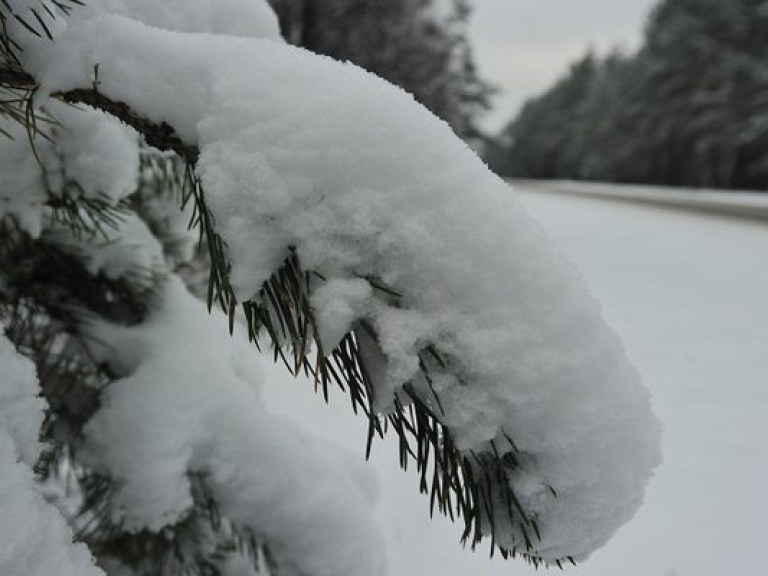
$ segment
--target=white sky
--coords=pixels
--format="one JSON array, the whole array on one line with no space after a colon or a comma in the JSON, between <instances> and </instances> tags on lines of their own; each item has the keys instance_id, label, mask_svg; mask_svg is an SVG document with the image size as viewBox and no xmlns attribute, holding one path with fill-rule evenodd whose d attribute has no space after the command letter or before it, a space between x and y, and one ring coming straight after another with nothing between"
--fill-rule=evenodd
<instances>
[{"instance_id":1,"label":"white sky","mask_svg":"<svg viewBox=\"0 0 768 576\"><path fill-rule=\"evenodd\" d=\"M496 98L496 110L489 114L484 123L487 129L496 130L508 121L517 111L525 99L545 90L567 69L568 64L583 54L590 45L603 54L611 46L617 45L630 49L636 48L639 44L646 16L657 0L474 0L471 34L476 60L484 77L494 83L503 90Z\"/></svg>"}]
</instances>

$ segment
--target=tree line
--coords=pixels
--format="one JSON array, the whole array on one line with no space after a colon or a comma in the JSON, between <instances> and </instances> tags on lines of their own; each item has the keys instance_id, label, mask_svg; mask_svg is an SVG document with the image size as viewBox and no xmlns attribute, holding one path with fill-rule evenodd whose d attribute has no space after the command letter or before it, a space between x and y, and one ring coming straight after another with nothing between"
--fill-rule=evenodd
<instances>
[{"instance_id":1,"label":"tree line","mask_svg":"<svg viewBox=\"0 0 768 576\"><path fill-rule=\"evenodd\" d=\"M469 141L478 141L484 137L477 125L477 118L489 107L493 87L479 75L467 32L471 8L470 0L451 0L444 2L428 0L293 0L268 0L278 17L282 34L288 42L342 61L349 61L405 89L419 102L450 125L459 136Z\"/></svg>"},{"instance_id":2,"label":"tree line","mask_svg":"<svg viewBox=\"0 0 768 576\"><path fill-rule=\"evenodd\" d=\"M529 100L503 131L495 146L488 153L489 164L501 174L537 178L565 178L680 186L765 190L768 183L768 4L761 0L664 0L654 7L646 24L642 47L631 56L615 51L602 58L590 51L573 65L545 94Z\"/></svg>"}]
</instances>

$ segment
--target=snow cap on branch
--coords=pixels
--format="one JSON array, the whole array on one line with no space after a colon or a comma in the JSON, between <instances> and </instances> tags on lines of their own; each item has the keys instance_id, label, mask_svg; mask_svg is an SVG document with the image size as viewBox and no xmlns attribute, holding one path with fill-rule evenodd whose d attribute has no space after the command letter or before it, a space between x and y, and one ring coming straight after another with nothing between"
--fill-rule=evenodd
<instances>
[{"instance_id":1,"label":"snow cap on branch","mask_svg":"<svg viewBox=\"0 0 768 576\"><path fill-rule=\"evenodd\" d=\"M137 15L99 14L96 8L68 21L68 29L47 49L38 44L24 55L26 65L49 93L90 86L98 65L100 94L125 103L154 122L167 122L185 142L200 147L198 171L217 232L225 239L232 267L229 279L240 302L253 298L290 253L325 283L312 301L321 339L337 340L340 326L370 330L381 358L371 376L375 408L388 412L411 396L432 410L451 442L465 457L495 458L508 464L498 480L512 492L473 494L476 502L486 498L487 514L479 516L483 531L508 550L524 550L545 561L587 557L636 512L653 469L659 462L659 428L646 393L614 333L602 322L598 304L513 195L449 129L400 90L358 68L268 40L186 32L146 25ZM512 495L520 511L517 525L500 511ZM425 374L423 353L429 349L436 359ZM531 545L525 526L533 526L541 537ZM360 280L370 283L370 289L358 289Z\"/></svg>"}]
</instances>

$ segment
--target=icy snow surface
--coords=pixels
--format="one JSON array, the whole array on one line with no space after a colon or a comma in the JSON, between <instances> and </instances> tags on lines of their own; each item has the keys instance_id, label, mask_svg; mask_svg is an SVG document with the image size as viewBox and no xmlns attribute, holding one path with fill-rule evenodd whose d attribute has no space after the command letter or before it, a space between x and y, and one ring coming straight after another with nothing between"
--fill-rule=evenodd
<instances>
[{"instance_id":1,"label":"icy snow surface","mask_svg":"<svg viewBox=\"0 0 768 576\"><path fill-rule=\"evenodd\" d=\"M44 403L37 395L38 388L34 365L28 360L18 355L12 345L0 331L0 573L4 576L97 576L103 573L94 567L88 550L81 544L73 545L71 531L55 508L46 502L34 483L31 466L35 463L41 448L38 441L39 428L42 423Z\"/></svg>"},{"instance_id":2,"label":"icy snow surface","mask_svg":"<svg viewBox=\"0 0 768 576\"><path fill-rule=\"evenodd\" d=\"M609 543L578 567L566 567L565 574L580 576L763 576L766 541L765 517L768 512L768 455L764 439L768 437L768 306L765 299L768 282L768 227L737 219L706 217L617 203L521 191L522 200L584 274L590 286L603 303L605 316L622 334L629 351L651 389L656 409L664 424L664 463L651 484L642 510ZM397 445L393 441L374 448L372 464L383 486L379 509L389 539L391 574L401 576L431 575L452 576L539 576L543 573L520 563L513 566L497 557L490 561L482 548L474 555L445 543L459 539L461 530L442 518L425 520L428 505L415 494L417 475L397 471ZM346 438L349 447L363 453L363 441L346 431L359 422L351 416L346 397L333 394L329 410L320 399L305 395L311 383L288 380L276 366L270 373L264 396L271 408L303 421L312 420L319 433L331 438Z\"/></svg>"},{"instance_id":3,"label":"icy snow surface","mask_svg":"<svg viewBox=\"0 0 768 576\"><path fill-rule=\"evenodd\" d=\"M445 421L459 449L488 450L490 441L512 437L525 463L508 476L511 485L544 534L536 550L543 558L584 557L600 546L639 508L651 471L659 461L657 422L650 412L650 400L615 335L602 322L596 302L508 190L447 127L401 91L355 67L268 40L164 30L115 14L99 15L99 5L67 21L68 28L53 45L33 41L24 54L25 62L48 91L90 86L98 64L100 91L157 121L168 121L185 140L201 146L199 170L211 208L232 255L234 288L242 300L251 297L294 246L304 266L328 278L328 286L314 300L321 324L321 334L333 340L354 320L364 317L375 329L387 362L375 376L377 408L387 410L399 385L417 376L419 351L433 344L447 357L452 370L434 370L434 386L440 396ZM375 290L361 289L360 279L371 277L403 295L395 306ZM521 534L500 525L496 541L507 547L521 544ZM136 13L146 20L153 16L138 4Z\"/></svg>"},{"instance_id":4,"label":"icy snow surface","mask_svg":"<svg viewBox=\"0 0 768 576\"><path fill-rule=\"evenodd\" d=\"M183 518L192 503L187 473L202 473L223 514L240 527L249 527L265 540L286 575L339 576L374 576L383 573L383 552L371 509L376 490L367 472L352 464L352 457L316 441L296 425L265 410L259 398L263 363L267 361L240 331L230 338L226 318L220 313L208 314L204 304L187 293L178 278L172 276L163 290L162 305L146 322L133 329L104 325L93 327L95 341L108 343L104 349L93 351L109 361L117 361L116 371L127 375L107 388L102 397L102 407L85 428L87 459L117 482L114 519L123 521L127 530L158 530ZM109 351L120 350L119 356L112 358ZM135 360L126 366L126 358Z\"/></svg>"}]
</instances>

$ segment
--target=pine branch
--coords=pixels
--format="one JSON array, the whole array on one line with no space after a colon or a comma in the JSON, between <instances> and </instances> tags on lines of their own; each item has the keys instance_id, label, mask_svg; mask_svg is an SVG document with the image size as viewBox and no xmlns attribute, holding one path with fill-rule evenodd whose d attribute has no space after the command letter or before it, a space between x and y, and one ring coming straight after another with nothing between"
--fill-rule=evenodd
<instances>
[{"instance_id":1,"label":"pine branch","mask_svg":"<svg viewBox=\"0 0 768 576\"><path fill-rule=\"evenodd\" d=\"M3 87L21 90L32 90L37 88L37 84L32 76L20 69L8 66L6 67L0 67L0 83Z\"/></svg>"},{"instance_id":2,"label":"pine branch","mask_svg":"<svg viewBox=\"0 0 768 576\"><path fill-rule=\"evenodd\" d=\"M195 164L199 155L199 149L195 146L184 142L170 125L165 122L154 122L135 112L124 102L112 100L98 91L97 86L86 89L76 89L68 91L53 93L53 97L72 104L85 104L110 114L133 128L142 135L147 144L159 150L175 152L188 163ZM22 70L14 67L0 67L0 86L9 89L35 92L38 88L38 84L33 76Z\"/></svg>"},{"instance_id":3,"label":"pine branch","mask_svg":"<svg viewBox=\"0 0 768 576\"><path fill-rule=\"evenodd\" d=\"M170 125L165 122L158 123L151 121L132 110L128 105L123 102L113 100L100 93L96 87L88 89L78 89L53 94L53 96L69 103L76 104L86 104L92 107L103 111L119 119L142 135L147 144L159 150L175 152L187 162L195 165L199 156L199 151L198 147L184 142Z\"/></svg>"},{"instance_id":4,"label":"pine branch","mask_svg":"<svg viewBox=\"0 0 768 576\"><path fill-rule=\"evenodd\" d=\"M510 485L510 475L517 468L520 456L512 439L501 449L493 444L483 453L463 453L455 447L449 429L441 422L441 401L431 386L430 370L450 369L448 360L434 346L427 346L420 355L421 373L432 392L426 395L417 390L413 383L404 383L403 389L410 401L408 407L396 397L395 410L385 419L399 436L401 465L405 468L412 458L421 477L420 490L430 494L431 508L453 518L454 512L464 520L463 540L475 547L485 535L491 537L491 552L498 549L504 557L519 555L535 565L543 563L535 551L540 535L536 520L525 512ZM252 300L241 303L252 340L257 343L261 333L266 332L272 343L274 359L283 361L291 373L312 375L327 397L328 385L334 383L349 391L353 410L361 409L369 419L368 454L375 436L383 436L386 426L373 407L374 389L360 345L361 338L376 341L376 335L370 326L360 322L333 351L323 349L310 301L313 284L324 281L321 275L302 269L298 254L291 248L282 267L275 272ZM204 191L194 172L200 152L198 147L186 142L165 122L154 122L139 114L124 102L115 101L102 94L95 86L56 93L51 95L66 102L86 104L112 115L138 131L151 147L177 153L186 162L188 183L184 199L194 199L195 220L208 247L211 266L209 278L208 305L217 302L229 316L232 330L238 303L229 281L230 263L226 243L217 231L213 216L206 206ZM0 68L0 86L34 92L37 85L33 77L17 68ZM501 530L512 533L513 545L499 545L495 537ZM368 279L373 287L390 298L398 298L397 292Z\"/></svg>"},{"instance_id":5,"label":"pine branch","mask_svg":"<svg viewBox=\"0 0 768 576\"><path fill-rule=\"evenodd\" d=\"M84 2L80 0L39 0L36 7L29 4L21 8L24 14L15 12L7 0L0 0L0 59L18 66L20 64L16 53L21 51L21 47L8 34L8 21L14 21L19 24L29 33L39 38L45 37L52 40L53 35L49 26L57 17L56 10L65 15L69 15L74 6L83 6Z\"/></svg>"},{"instance_id":6,"label":"pine branch","mask_svg":"<svg viewBox=\"0 0 768 576\"><path fill-rule=\"evenodd\" d=\"M434 346L426 346L419 355L421 372L429 391L428 398L411 382L403 385L408 404L395 396L394 410L383 420L373 407L375 388L367 368L361 342L368 341L376 345L377 337L374 328L364 321L359 321L334 350L326 351L317 335L317 325L309 300L314 286L325 281L321 275L303 270L297 253L291 249L282 267L275 272L253 299L242 304L251 339L258 344L258 336L265 330L272 343L274 360L283 362L290 373L311 375L327 401L329 386L336 385L349 394L354 413L361 409L369 421L366 452L369 457L374 437L383 437L389 425L398 436L401 468L406 469L410 461L414 461L420 478L420 492L429 494L431 515L436 510L454 521L456 516L464 521L462 540L474 549L488 535L491 540L491 554L497 551L505 558L519 556L536 566L544 564L535 551L541 537L537 519L525 511L509 483L510 474L518 468L523 457L513 440L506 435L503 447L491 441L489 451L464 453L456 448L449 429L442 422L442 404L431 383L433 371L450 370L451 361ZM512 546L501 545L495 540L498 533L510 530L518 537ZM372 285L389 298L399 298L395 291L373 280Z\"/></svg>"}]
</instances>

